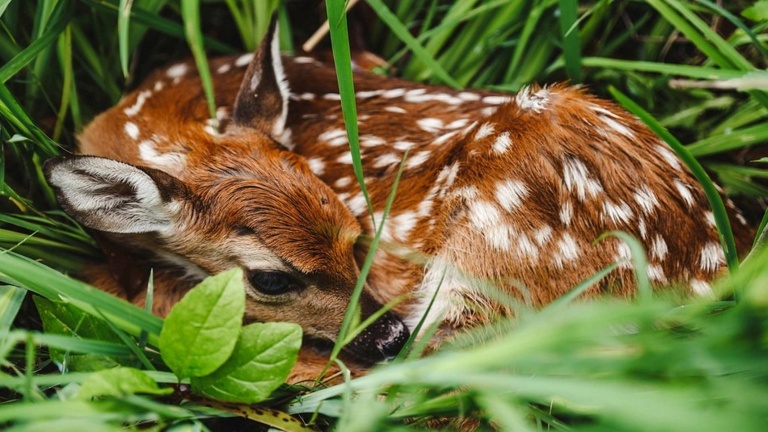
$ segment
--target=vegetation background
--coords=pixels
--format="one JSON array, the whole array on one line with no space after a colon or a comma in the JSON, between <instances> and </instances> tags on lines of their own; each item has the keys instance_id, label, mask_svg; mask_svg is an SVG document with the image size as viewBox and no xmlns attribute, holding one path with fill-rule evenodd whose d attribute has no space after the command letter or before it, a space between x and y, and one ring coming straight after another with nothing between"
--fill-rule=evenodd
<instances>
[{"instance_id":1,"label":"vegetation background","mask_svg":"<svg viewBox=\"0 0 768 432\"><path fill-rule=\"evenodd\" d=\"M44 159L73 150L76 134L90 118L113 104L153 68L195 54L199 65L209 56L253 50L274 8L280 15L283 50L295 53L330 14L333 50L327 38L316 48L319 54L344 60L349 48L370 50L389 62L380 72L459 87L485 87L514 92L526 84L567 80L584 84L603 97L616 98L665 136L693 170L702 167L745 209L749 221L762 229L767 185L763 145L768 141L768 33L768 1L576 0L368 0L353 7L345 21L341 1L284 0L0 0L0 400L0 427L8 430L249 429L260 423L214 423L205 419L244 413L274 427L353 430L420 429L434 424L435 419L455 418L475 426L515 430L767 430L768 415L768 259L759 242L743 263L730 255L731 275L718 282L716 299L673 299L660 293L631 300L566 305L572 296L542 311L521 310L518 320L473 333L440 353L420 360L416 346L410 355L347 384L322 388L284 388L262 405L278 411L220 406L213 409L183 390L158 357L156 340L163 322L138 308L124 304L60 273L76 275L84 263L101 255L90 235L60 211L40 169ZM146 371L152 385L174 390L170 396L132 388L118 389L99 398L76 397L83 383L115 365L129 365ZM710 195L725 244L731 230L722 219L722 202ZM635 256L639 275L644 273L641 253ZM282 412L299 416L301 422L289 422ZM64 301L65 306L31 298Z\"/></svg>"}]
</instances>

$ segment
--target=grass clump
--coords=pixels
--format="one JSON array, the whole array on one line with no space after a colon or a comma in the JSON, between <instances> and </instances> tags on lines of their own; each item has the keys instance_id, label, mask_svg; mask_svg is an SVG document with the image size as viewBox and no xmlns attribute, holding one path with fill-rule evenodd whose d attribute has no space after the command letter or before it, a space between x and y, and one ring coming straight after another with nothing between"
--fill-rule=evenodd
<instances>
[{"instance_id":1,"label":"grass clump","mask_svg":"<svg viewBox=\"0 0 768 432\"><path fill-rule=\"evenodd\" d=\"M238 414L287 430L325 429L334 424L340 430L414 429L460 425L509 430L764 430L768 418L768 258L760 240L747 261L737 267L735 254L728 252L733 273L718 282L716 299L672 299L657 293L633 300L608 300L579 304L555 304L541 311L522 311L518 319L472 332L430 357L401 359L342 385L314 389L283 388L258 407L235 406L204 400L189 392L189 383L171 374L157 351L163 320L60 273L77 274L83 264L101 255L88 233L59 211L40 169L44 160L73 149L75 135L91 117L117 101L122 93L170 58L196 52L199 65L207 55L251 50L275 7L282 23L281 45L289 51L322 22L301 13L318 5L302 0L278 2L119 0L0 1L0 398L0 426L9 430L95 430L208 428L202 419ZM756 226L761 224L766 172L759 145L768 141L768 98L763 69L767 66L765 1L720 3L667 0L630 1L508 0L368 0L353 8L347 17L352 38L342 31L343 2L328 0L334 55L344 61L349 44L364 36L369 48L389 61L387 73L421 81L514 91L530 83L566 80L585 84L608 98L608 87L649 124L676 137L689 165L700 164L730 195L745 204ZM95 397L77 398L78 392L90 393L99 379L134 383ZM349 74L339 73L346 118L355 119ZM35 312L61 324L59 331L41 331ZM141 370L142 375L118 369L104 379L104 366ZM726 240L731 230L720 217L717 224ZM712 204L717 215L723 204Z\"/></svg>"}]
</instances>

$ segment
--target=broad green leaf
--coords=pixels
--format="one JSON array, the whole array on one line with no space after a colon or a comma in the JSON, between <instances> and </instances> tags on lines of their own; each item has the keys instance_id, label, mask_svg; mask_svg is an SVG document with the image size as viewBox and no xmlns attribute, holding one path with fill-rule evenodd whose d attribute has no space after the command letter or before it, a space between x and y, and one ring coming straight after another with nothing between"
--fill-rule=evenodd
<instances>
[{"instance_id":1,"label":"broad green leaf","mask_svg":"<svg viewBox=\"0 0 768 432\"><path fill-rule=\"evenodd\" d=\"M89 400L95 397L106 396L124 396L139 393L143 394L162 395L166 395L172 393L174 389L168 388L160 388L154 380L140 370L126 367L118 367L93 373L82 383L77 393L77 398L84 400Z\"/></svg>"},{"instance_id":2,"label":"broad green leaf","mask_svg":"<svg viewBox=\"0 0 768 432\"><path fill-rule=\"evenodd\" d=\"M768 0L761 0L756 2L751 6L743 10L741 14L746 18L753 21L757 22L768 21Z\"/></svg>"},{"instance_id":3,"label":"broad green leaf","mask_svg":"<svg viewBox=\"0 0 768 432\"><path fill-rule=\"evenodd\" d=\"M241 269L233 269L206 279L187 293L181 301L175 305L167 317L160 334L159 344L163 360L179 378L197 377L207 375L219 368L231 356L241 330L245 306L245 294L242 282L243 275Z\"/></svg>"},{"instance_id":4,"label":"broad green leaf","mask_svg":"<svg viewBox=\"0 0 768 432\"><path fill-rule=\"evenodd\" d=\"M212 374L191 380L194 389L206 396L224 401L248 403L254 403L264 400L280 385L285 381L296 360L301 343L302 332L299 325L288 323L254 323L243 328L240 337L233 353L229 360Z\"/></svg>"},{"instance_id":5,"label":"broad green leaf","mask_svg":"<svg viewBox=\"0 0 768 432\"><path fill-rule=\"evenodd\" d=\"M33 298L41 318L45 332L49 334L57 334L116 343L122 345L122 341L109 327L104 321L86 313L71 304L60 302L54 302L35 295ZM96 353L70 354L65 350L51 347L49 351L51 359L60 363L65 363L68 369L80 371L94 371L114 367L120 364L114 357Z\"/></svg>"}]
</instances>

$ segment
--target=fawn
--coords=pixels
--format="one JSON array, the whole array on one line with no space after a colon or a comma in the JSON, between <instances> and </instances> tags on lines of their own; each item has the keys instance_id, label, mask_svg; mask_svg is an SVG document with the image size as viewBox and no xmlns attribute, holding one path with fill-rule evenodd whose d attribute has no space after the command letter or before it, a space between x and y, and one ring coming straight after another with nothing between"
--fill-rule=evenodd
<instances>
[{"instance_id":1,"label":"fawn","mask_svg":"<svg viewBox=\"0 0 768 432\"><path fill-rule=\"evenodd\" d=\"M712 214L698 183L673 152L636 119L614 105L566 85L527 88L515 95L481 91L460 91L357 72L355 82L364 173L374 213L372 218L352 171L352 159L340 107L334 69L308 57L280 58L274 22L256 53L212 60L217 109L215 119L210 119L199 78L191 62L179 63L155 72L140 87L97 118L81 133L79 155L54 159L46 164L46 174L63 208L77 220L130 252L132 258L160 268L156 286L168 286L158 300L161 314L191 285L205 276L235 266L244 268L249 320L297 322L310 337L334 340L366 252L365 239L374 235L374 225L384 224L381 249L377 251L361 304L364 317L398 296L405 299L350 343L351 354L374 361L395 354L421 319L440 328L434 346L444 334L511 314L513 308L486 289L492 284L498 292L540 306L552 301L599 270L619 260L620 266L588 291L588 296L609 292L627 295L635 289L627 245L615 238L594 242L604 232L621 229L637 237L649 251L648 275L656 285L679 284L704 295L725 263ZM90 279L95 285L137 301L142 298L111 272L95 265ZM403 158L404 166L390 215L383 223L382 212ZM748 233L743 217L737 216L736 233Z\"/></svg>"}]
</instances>

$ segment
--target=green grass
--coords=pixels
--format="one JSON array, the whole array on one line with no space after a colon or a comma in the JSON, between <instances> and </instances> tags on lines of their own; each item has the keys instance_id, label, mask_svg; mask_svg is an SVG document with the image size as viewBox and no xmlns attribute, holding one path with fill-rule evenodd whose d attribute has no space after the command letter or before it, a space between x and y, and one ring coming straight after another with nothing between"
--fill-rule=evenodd
<instances>
[{"instance_id":1,"label":"green grass","mask_svg":"<svg viewBox=\"0 0 768 432\"><path fill-rule=\"evenodd\" d=\"M541 311L522 310L517 320L474 331L430 357L406 356L347 384L298 394L298 389L285 389L264 405L296 415L322 429L335 422L340 430L420 429L443 417L469 418L507 430L764 430L768 418L768 257L760 245L740 267L733 251L730 229L706 174L740 202L755 203L768 197L765 163L754 163L768 139L768 87L759 78L768 64L766 2L645 1L367 0L366 38L370 49L391 62L390 74L455 87L480 87L514 91L530 83L572 80L628 107L675 147L708 191L732 273L717 283L718 299L677 299L655 292L630 301L569 302L588 283L574 288L573 294ZM115 430L122 428L205 428L200 419L227 414L226 407L211 408L183 393L156 353L162 320L60 273L77 274L84 264L101 253L87 233L60 211L40 169L45 159L71 150L82 126L153 69L185 53L194 53L198 67L205 68L206 56L252 50L276 7L281 24L281 47L292 52L322 21L306 18L316 5L302 0L243 2L232 0L189 1L157 0L0 0L0 363L0 429ZM127 394L90 401L72 398L94 369L116 363L144 369L155 382L176 389L172 397ZM346 22L361 19L356 13L344 19L343 2L329 0L331 43L337 64L345 119L350 121L350 143L357 141ZM40 332L30 293L71 305L86 314L69 335ZM364 178L356 149L356 177ZM355 332L351 317L347 320L348 334ZM752 211L756 225L765 215ZM71 373L68 366L88 366Z\"/></svg>"}]
</instances>

